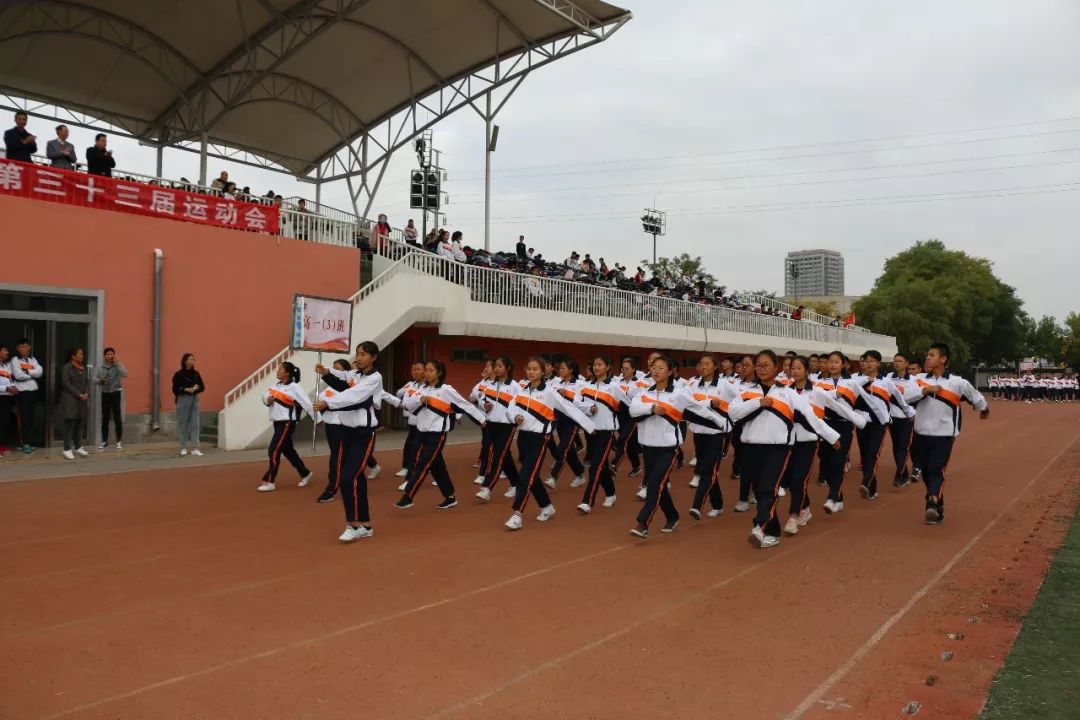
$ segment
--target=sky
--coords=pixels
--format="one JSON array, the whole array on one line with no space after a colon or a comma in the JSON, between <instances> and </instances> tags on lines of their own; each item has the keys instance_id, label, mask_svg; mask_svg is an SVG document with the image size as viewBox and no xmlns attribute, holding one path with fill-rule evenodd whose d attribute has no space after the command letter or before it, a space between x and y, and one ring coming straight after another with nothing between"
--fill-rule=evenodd
<instances>
[{"instance_id":1,"label":"sky","mask_svg":"<svg viewBox=\"0 0 1080 720\"><path fill-rule=\"evenodd\" d=\"M575 250L633 267L652 253L638 218L646 206L667 210L668 234L660 240L659 255L700 254L710 272L731 289L783 290L784 256L789 251L824 247L844 253L847 294L867 293L888 258L921 239L938 238L949 247L990 259L999 277L1016 288L1029 314L1061 317L1080 306L1075 290L1080 249L1074 237L1080 200L1080 47L1080 4L1072 0L965 0L897 3L866 0L756 2L737 0L629 0L635 18L605 42L533 72L499 114L500 138L493 159L491 249L511 251L519 234L546 257L559 260ZM435 146L443 151L450 227L464 231L466 244L483 246L484 127L481 118L466 108L435 126ZM416 158L408 147L393 158L372 212L387 212L394 227L419 214L408 211L408 177ZM240 185L314 197L313 188L263 170L211 161L210 176L225 168ZM120 168L153 173L154 152L119 139L113 143ZM166 176L198 176L197 157L174 151L166 154ZM350 210L347 189L342 185L323 188L323 203Z\"/></svg>"}]
</instances>

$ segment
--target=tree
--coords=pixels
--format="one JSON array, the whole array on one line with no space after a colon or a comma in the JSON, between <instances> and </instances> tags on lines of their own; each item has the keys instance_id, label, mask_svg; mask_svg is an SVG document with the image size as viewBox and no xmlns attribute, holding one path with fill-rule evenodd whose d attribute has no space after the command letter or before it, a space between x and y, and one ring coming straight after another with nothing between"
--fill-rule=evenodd
<instances>
[{"instance_id":1,"label":"tree","mask_svg":"<svg viewBox=\"0 0 1080 720\"><path fill-rule=\"evenodd\" d=\"M1062 359L1066 340L1065 332L1058 324L1055 318L1044 315L1037 323L1031 322L1026 324L1026 338L1027 352L1033 357L1048 360L1055 364L1059 363Z\"/></svg>"},{"instance_id":2,"label":"tree","mask_svg":"<svg viewBox=\"0 0 1080 720\"><path fill-rule=\"evenodd\" d=\"M705 271L701 256L692 257L687 252L673 258L660 257L655 264L645 260L641 260L641 267L647 269L651 276L657 277L666 284L678 284L684 276L688 277L694 282L703 281L709 286L714 286L718 283L714 276Z\"/></svg>"},{"instance_id":3,"label":"tree","mask_svg":"<svg viewBox=\"0 0 1080 720\"><path fill-rule=\"evenodd\" d=\"M1062 345L1062 359L1067 365L1075 370L1080 366L1080 314L1071 311L1065 319L1065 332Z\"/></svg>"},{"instance_id":4,"label":"tree","mask_svg":"<svg viewBox=\"0 0 1080 720\"><path fill-rule=\"evenodd\" d=\"M988 260L949 250L938 239L920 242L886 261L883 274L877 279L871 292L854 303L853 309L864 327L896 336L900 349L921 355L932 342L946 342L952 350L952 363L959 367L974 363L1012 363L1024 353L1026 334L1024 324L1026 316L1014 289L996 277Z\"/></svg>"}]
</instances>

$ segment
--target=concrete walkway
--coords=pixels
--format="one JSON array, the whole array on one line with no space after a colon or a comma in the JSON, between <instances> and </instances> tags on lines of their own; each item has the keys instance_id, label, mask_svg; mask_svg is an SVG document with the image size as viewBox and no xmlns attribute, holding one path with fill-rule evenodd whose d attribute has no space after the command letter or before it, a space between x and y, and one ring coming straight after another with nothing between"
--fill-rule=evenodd
<instances>
[{"instance_id":1,"label":"concrete walkway","mask_svg":"<svg viewBox=\"0 0 1080 720\"><path fill-rule=\"evenodd\" d=\"M177 444L163 442L125 445L123 451L105 450L87 447L89 457L76 457L75 461L66 460L61 454L61 448L38 449L31 455L16 453L5 455L0 461L0 483L154 470L166 470L179 468L262 462L267 458L266 449L227 452L215 446L204 445L200 448L204 453L203 457L179 456ZM378 433L376 443L376 457L387 464L386 470L397 471L400 460L398 452L403 445L407 433L399 430L385 430ZM463 423L449 436L447 444L460 444L480 441L480 429L471 423ZM320 439L313 454L310 436L297 439L296 447L303 458L327 456L329 452L325 442Z\"/></svg>"}]
</instances>

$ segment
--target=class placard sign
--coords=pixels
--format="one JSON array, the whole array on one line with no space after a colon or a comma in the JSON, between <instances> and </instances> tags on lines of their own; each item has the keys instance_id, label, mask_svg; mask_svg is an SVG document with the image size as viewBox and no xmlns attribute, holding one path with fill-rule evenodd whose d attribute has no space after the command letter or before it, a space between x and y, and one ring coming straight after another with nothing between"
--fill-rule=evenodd
<instances>
[{"instance_id":1,"label":"class placard sign","mask_svg":"<svg viewBox=\"0 0 1080 720\"><path fill-rule=\"evenodd\" d=\"M297 294L294 299L293 326L291 346L293 350L305 350L336 353L349 353L351 348L351 330L353 303L349 300L345 300Z\"/></svg>"}]
</instances>

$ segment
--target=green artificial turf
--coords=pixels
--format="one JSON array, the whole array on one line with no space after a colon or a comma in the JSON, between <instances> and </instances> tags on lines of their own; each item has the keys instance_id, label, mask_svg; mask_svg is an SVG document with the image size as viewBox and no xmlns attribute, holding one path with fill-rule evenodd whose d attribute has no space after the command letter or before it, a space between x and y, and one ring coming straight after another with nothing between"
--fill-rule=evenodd
<instances>
[{"instance_id":1,"label":"green artificial turf","mask_svg":"<svg viewBox=\"0 0 1080 720\"><path fill-rule=\"evenodd\" d=\"M1015 644L1004 665L995 678L981 720L1080 720L1080 512L1073 521L1063 546L1056 555L1048 575L1025 621Z\"/></svg>"}]
</instances>

